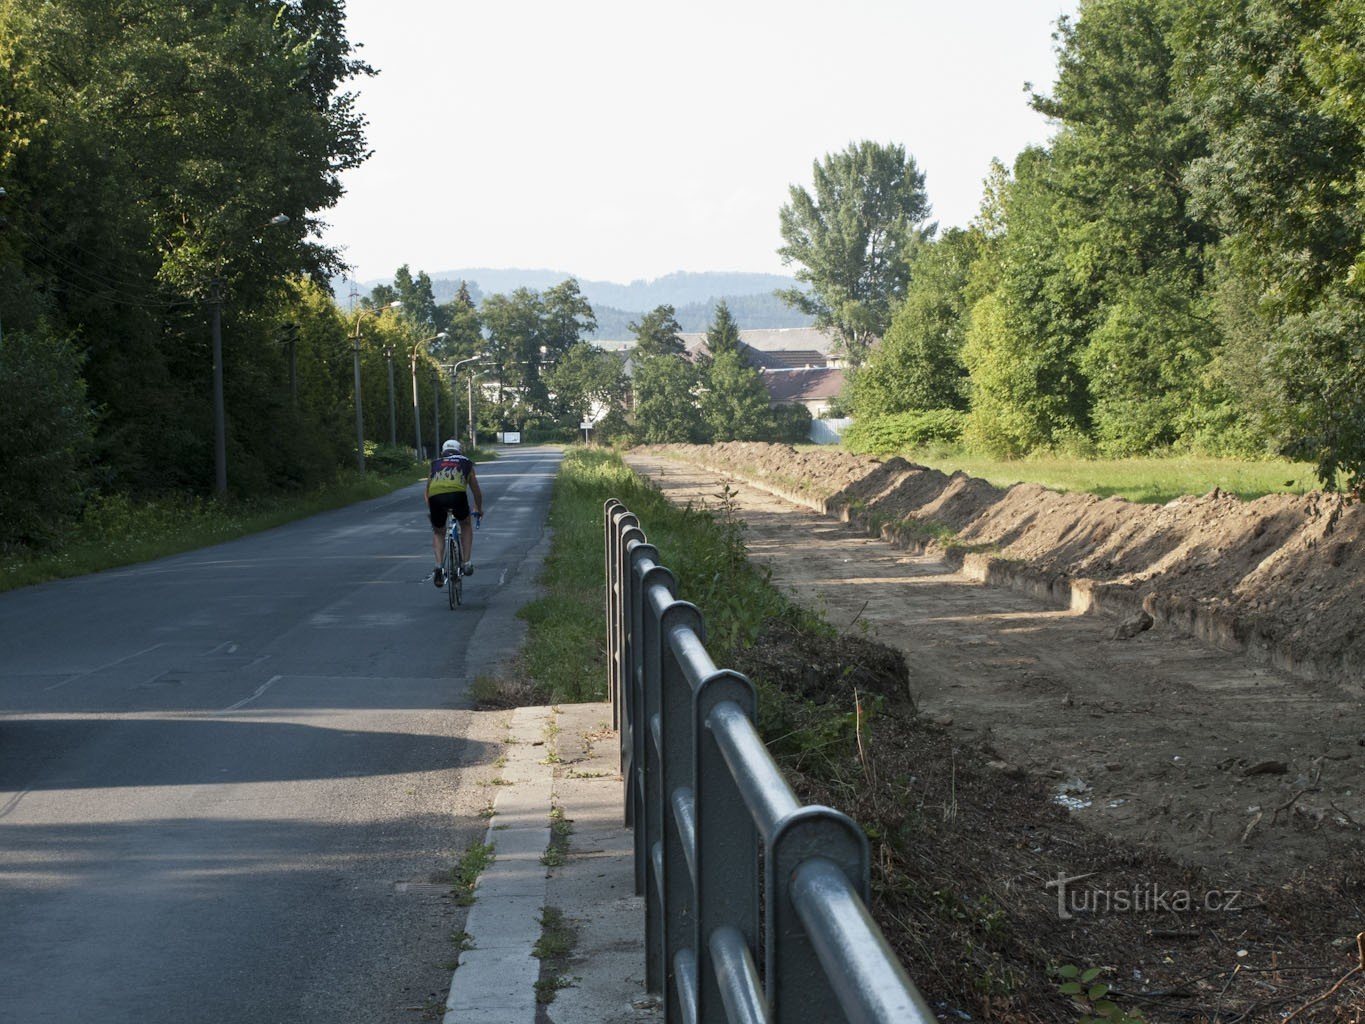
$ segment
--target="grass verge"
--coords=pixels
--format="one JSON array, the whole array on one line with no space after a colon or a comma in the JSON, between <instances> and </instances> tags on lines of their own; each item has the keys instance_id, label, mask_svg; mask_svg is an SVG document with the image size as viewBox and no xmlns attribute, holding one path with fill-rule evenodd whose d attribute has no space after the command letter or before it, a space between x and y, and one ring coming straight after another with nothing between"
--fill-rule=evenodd
<instances>
[{"instance_id":1,"label":"grass verge","mask_svg":"<svg viewBox=\"0 0 1365 1024\"><path fill-rule=\"evenodd\" d=\"M54 549L0 554L0 592L55 579L68 578L201 548L272 528L331 509L382 496L425 477L423 465L415 463L409 467L382 474L372 473L363 476L348 470L327 485L305 493L259 499L222 501L197 497L177 497L137 503L124 495L102 495L88 506L82 521L67 541Z\"/></svg>"},{"instance_id":2,"label":"grass verge","mask_svg":"<svg viewBox=\"0 0 1365 1024\"><path fill-rule=\"evenodd\" d=\"M948 448L930 448L896 452L901 458L948 473L960 471L1004 489L1018 482L1032 482L1057 491L1093 493L1103 497L1120 496L1136 502L1163 504L1185 494L1203 494L1217 488L1248 501L1272 493L1303 494L1320 487L1314 465L1280 459L1254 461L1188 455L1121 459L1081 458L1044 453L1015 460L996 459Z\"/></svg>"},{"instance_id":3,"label":"grass verge","mask_svg":"<svg viewBox=\"0 0 1365 1024\"><path fill-rule=\"evenodd\" d=\"M741 526L729 495L723 490L703 507L676 508L626 467L616 453L588 448L569 449L556 479L549 518L554 536L541 578L542 596L518 612L529 623L528 635L519 661L501 677L477 679L473 696L486 706L606 700L606 656L603 633L603 505L614 496L639 516L651 543L659 547L663 562L677 574L680 598L696 603L705 613L709 648L718 661L756 638L769 620L802 618L803 614L768 584L767 576L746 561Z\"/></svg>"}]
</instances>

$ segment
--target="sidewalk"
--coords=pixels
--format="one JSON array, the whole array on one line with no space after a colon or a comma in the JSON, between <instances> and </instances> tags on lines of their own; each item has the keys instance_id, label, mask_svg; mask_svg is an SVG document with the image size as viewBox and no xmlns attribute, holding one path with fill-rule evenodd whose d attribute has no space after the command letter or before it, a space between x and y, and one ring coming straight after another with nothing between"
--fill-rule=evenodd
<instances>
[{"instance_id":1,"label":"sidewalk","mask_svg":"<svg viewBox=\"0 0 1365 1024\"><path fill-rule=\"evenodd\" d=\"M631 833L623 825L617 734L611 729L610 703L523 708L511 711L506 758L485 843L495 846L494 859L480 878L465 927L472 947L460 955L446 1004L445 1024L631 1024L659 1019L656 1000L644 991L643 900L634 895ZM547 969L531 952L541 933L544 908L558 908L575 939L556 970ZM551 812L557 808L570 829L564 863L547 867L542 860L551 839ZM537 1004L537 981L552 1002Z\"/></svg>"}]
</instances>

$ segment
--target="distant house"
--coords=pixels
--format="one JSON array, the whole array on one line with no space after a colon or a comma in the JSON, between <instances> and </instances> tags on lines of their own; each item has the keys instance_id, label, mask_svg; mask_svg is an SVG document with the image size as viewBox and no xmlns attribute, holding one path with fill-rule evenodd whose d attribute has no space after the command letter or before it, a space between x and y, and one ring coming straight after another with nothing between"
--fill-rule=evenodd
<instances>
[{"instance_id":1,"label":"distant house","mask_svg":"<svg viewBox=\"0 0 1365 1024\"><path fill-rule=\"evenodd\" d=\"M740 330L741 352L747 364L758 370L769 393L770 404L803 404L817 418L827 411L844 384L843 362L834 354L835 338L831 333L815 328ZM621 355L628 374L634 369L630 356L635 341L601 340L592 344ZM706 334L702 332L688 332L681 335L689 358L695 359L705 351Z\"/></svg>"},{"instance_id":2,"label":"distant house","mask_svg":"<svg viewBox=\"0 0 1365 1024\"><path fill-rule=\"evenodd\" d=\"M844 371L838 368L826 367L805 367L801 368L774 368L761 371L761 378L769 393L770 405L787 404L802 404L809 410L813 418L819 418L827 412L844 385Z\"/></svg>"}]
</instances>

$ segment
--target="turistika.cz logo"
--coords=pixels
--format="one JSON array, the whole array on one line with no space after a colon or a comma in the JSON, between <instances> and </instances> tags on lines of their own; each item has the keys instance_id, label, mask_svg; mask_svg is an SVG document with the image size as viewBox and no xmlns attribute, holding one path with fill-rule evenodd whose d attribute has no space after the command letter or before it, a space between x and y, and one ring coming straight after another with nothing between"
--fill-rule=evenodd
<instances>
[{"instance_id":1,"label":"turistika.cz logo","mask_svg":"<svg viewBox=\"0 0 1365 1024\"><path fill-rule=\"evenodd\" d=\"M1169 890L1152 883L1141 883L1126 887L1085 887L1074 884L1094 876L1094 872L1073 876L1058 871L1057 877L1045 883L1045 889L1056 889L1057 911L1060 920L1071 920L1080 914L1095 915L1115 913L1157 913L1230 912L1240 909L1239 905L1243 892L1239 890L1209 890L1202 893L1184 889Z\"/></svg>"}]
</instances>

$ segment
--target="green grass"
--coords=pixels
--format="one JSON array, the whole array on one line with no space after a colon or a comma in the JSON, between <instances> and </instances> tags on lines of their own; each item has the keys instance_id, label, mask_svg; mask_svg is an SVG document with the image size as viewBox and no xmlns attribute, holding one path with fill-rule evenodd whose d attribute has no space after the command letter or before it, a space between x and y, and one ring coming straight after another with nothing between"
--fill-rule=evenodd
<instances>
[{"instance_id":1,"label":"green grass","mask_svg":"<svg viewBox=\"0 0 1365 1024\"><path fill-rule=\"evenodd\" d=\"M469 845L450 872L450 879L457 904L463 906L471 905L475 899L474 892L479 876L494 861L494 845L476 841Z\"/></svg>"},{"instance_id":2,"label":"green grass","mask_svg":"<svg viewBox=\"0 0 1365 1024\"><path fill-rule=\"evenodd\" d=\"M410 467L383 474L344 472L332 483L305 493L254 500L231 499L224 501L195 497L167 498L149 502L135 502L122 495L101 496L89 505L81 523L63 544L46 550L10 552L0 556L0 592L55 579L71 577L192 550L272 528L319 512L382 496L424 477L423 466L415 463Z\"/></svg>"},{"instance_id":3,"label":"green grass","mask_svg":"<svg viewBox=\"0 0 1365 1024\"><path fill-rule=\"evenodd\" d=\"M1320 486L1314 465L1279 459L1256 461L1188 455L1119 459L1081 458L1046 453L1016 460L996 459L949 449L934 448L899 452L900 457L950 474L958 470L1003 488L1019 482L1032 482L1057 491L1093 493L1102 496L1120 496L1136 502L1163 504L1183 495L1208 493L1216 487L1247 500L1274 493L1304 494Z\"/></svg>"},{"instance_id":4,"label":"green grass","mask_svg":"<svg viewBox=\"0 0 1365 1024\"><path fill-rule=\"evenodd\" d=\"M542 576L543 596L519 611L529 626L521 667L531 682L553 702L601 701L607 697L604 637L603 505L615 496L639 517L649 541L659 548L662 563L673 570L679 582L679 598L696 603L706 619L708 648L719 663L741 644L752 642L769 619L802 614L766 582L766 577L747 562L739 523L731 500L721 491L702 508L676 508L625 466L617 454L588 448L569 449L555 484L550 514L553 539Z\"/></svg>"}]
</instances>

